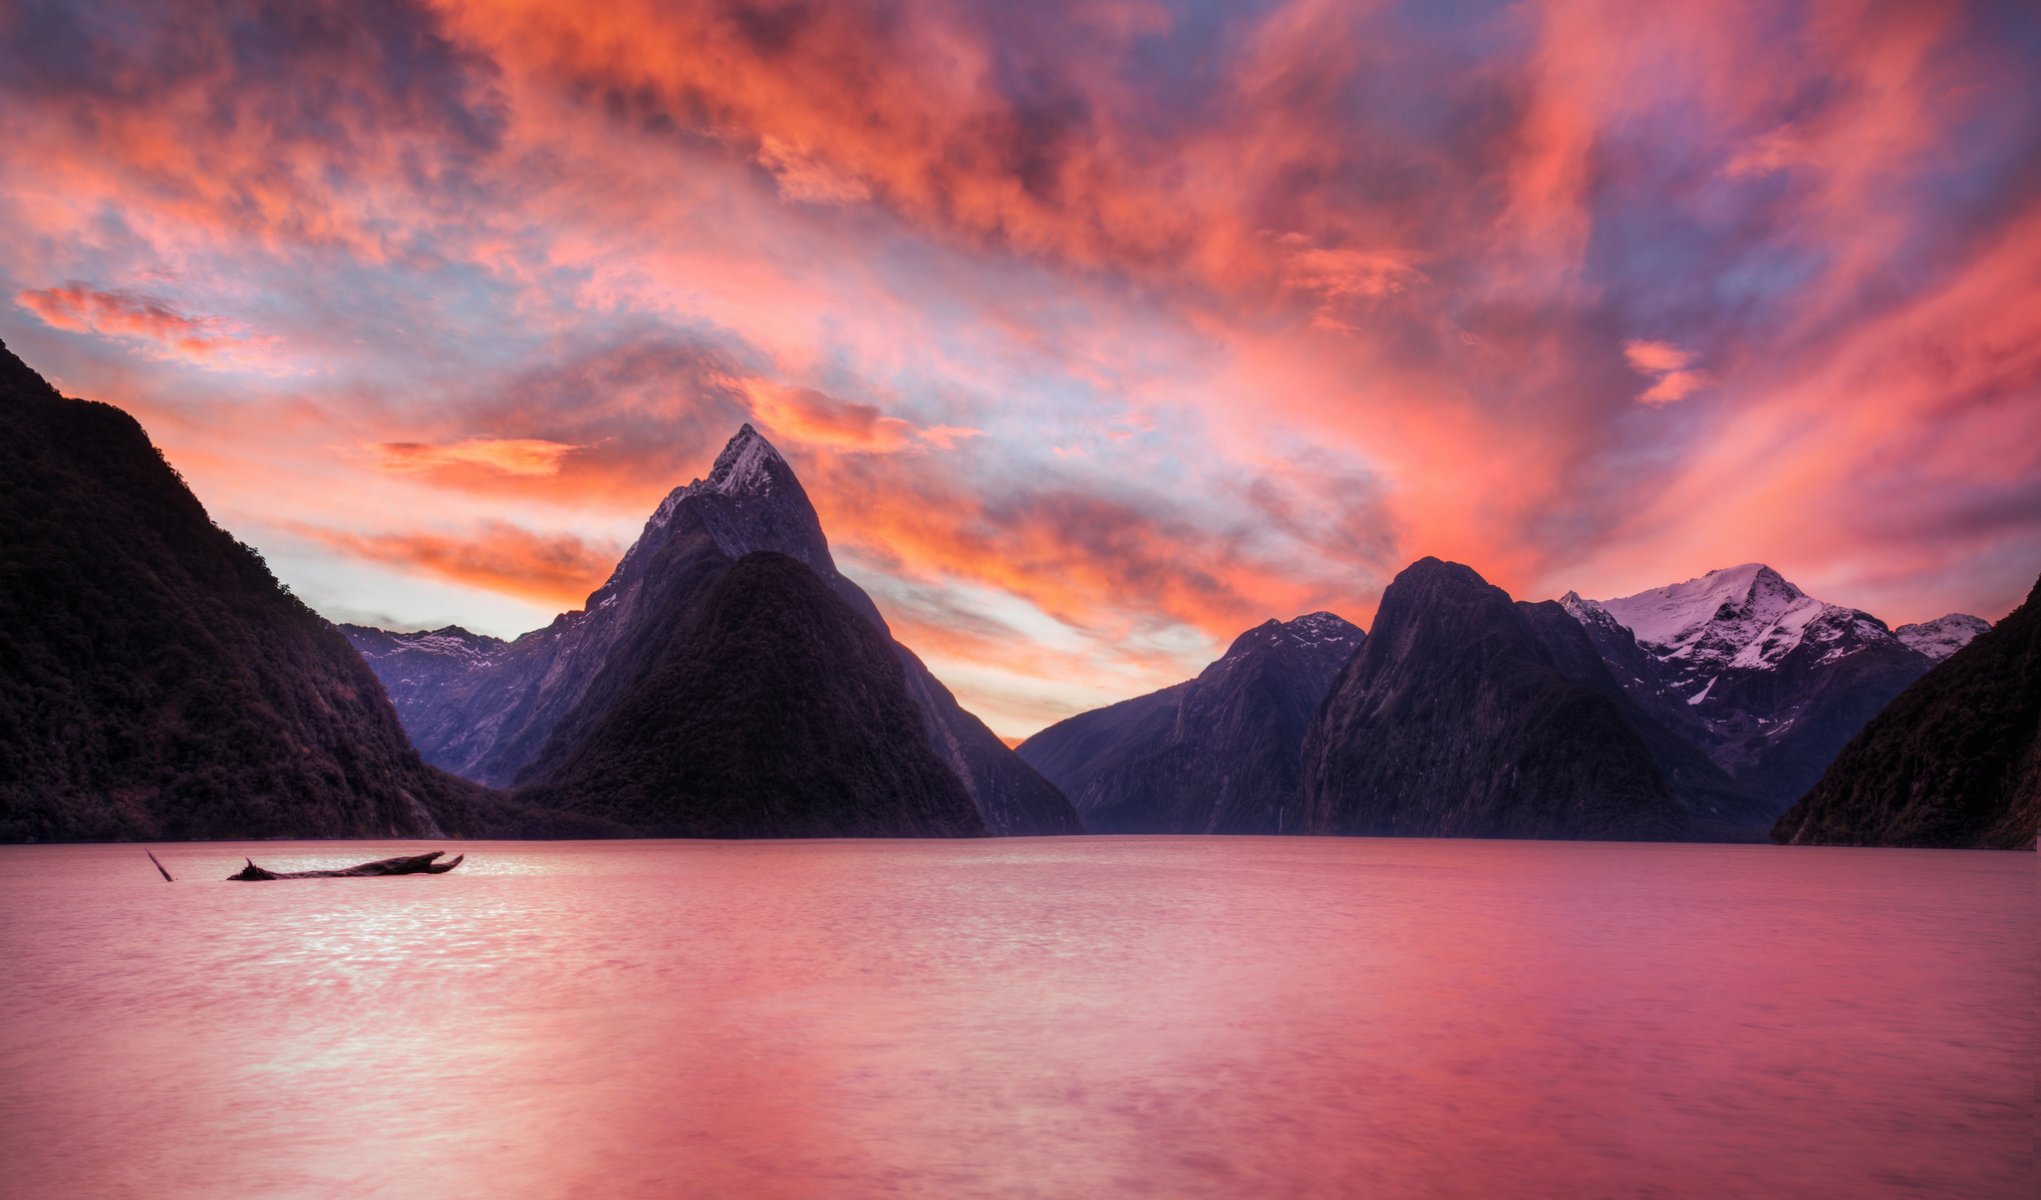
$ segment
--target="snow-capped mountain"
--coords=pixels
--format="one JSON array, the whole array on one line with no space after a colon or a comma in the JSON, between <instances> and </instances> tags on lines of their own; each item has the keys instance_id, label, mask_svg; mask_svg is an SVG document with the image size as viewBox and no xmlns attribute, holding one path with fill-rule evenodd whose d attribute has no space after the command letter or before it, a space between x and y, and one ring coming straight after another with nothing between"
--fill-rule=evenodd
<instances>
[{"instance_id":1,"label":"snow-capped mountain","mask_svg":"<svg viewBox=\"0 0 2041 1200\"><path fill-rule=\"evenodd\" d=\"M954 699L911 651L893 641L880 613L861 588L837 572L816 513L792 468L761 434L746 423L718 455L707 477L674 489L650 516L640 536L582 610L563 614L546 627L494 648L478 643L393 644L383 631L348 630L384 682L425 760L477 781L505 787L517 783L617 653L626 652L637 635L665 618L660 606L671 604L666 547L671 538L706 532L718 554L732 561L758 551L782 554L801 563L889 640L932 748L967 789L990 830L997 833L1078 832L1079 824L1068 802Z\"/></svg>"},{"instance_id":2,"label":"snow-capped mountain","mask_svg":"<svg viewBox=\"0 0 2041 1200\"><path fill-rule=\"evenodd\" d=\"M1731 775L1782 808L1799 797L1864 723L1932 664L1871 614L1809 596L1770 567L1753 563L1709 572L1695 579L1600 602L1569 593L1561 602L1594 640L1631 697L1674 729L1684 729Z\"/></svg>"},{"instance_id":3,"label":"snow-capped mountain","mask_svg":"<svg viewBox=\"0 0 2041 1200\"><path fill-rule=\"evenodd\" d=\"M1945 660L1992 627L1988 621L1972 615L1952 613L1931 621L1898 626L1893 632L1902 642L1937 662Z\"/></svg>"}]
</instances>

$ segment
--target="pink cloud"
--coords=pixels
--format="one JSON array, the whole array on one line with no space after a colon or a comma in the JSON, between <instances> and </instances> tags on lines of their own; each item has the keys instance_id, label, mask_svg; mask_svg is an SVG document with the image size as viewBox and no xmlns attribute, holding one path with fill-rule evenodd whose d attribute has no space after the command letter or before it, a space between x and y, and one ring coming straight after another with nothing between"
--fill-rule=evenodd
<instances>
[{"instance_id":1,"label":"pink cloud","mask_svg":"<svg viewBox=\"0 0 2041 1200\"><path fill-rule=\"evenodd\" d=\"M52 327L72 332L91 333L143 342L160 351L196 358L208 357L231 343L220 320L181 314L162 302L122 291L101 291L77 284L18 292L14 302Z\"/></svg>"}]
</instances>

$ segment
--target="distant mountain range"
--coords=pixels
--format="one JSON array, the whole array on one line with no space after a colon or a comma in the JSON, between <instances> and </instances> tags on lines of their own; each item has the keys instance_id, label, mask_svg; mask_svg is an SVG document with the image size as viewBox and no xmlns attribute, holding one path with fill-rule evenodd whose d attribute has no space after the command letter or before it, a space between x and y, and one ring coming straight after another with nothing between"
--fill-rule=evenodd
<instances>
[{"instance_id":1,"label":"distant mountain range","mask_svg":"<svg viewBox=\"0 0 2041 1200\"><path fill-rule=\"evenodd\" d=\"M1073 797L1091 832L1381 832L1495 836L1631 837L1759 840L1876 712L1989 624L1961 613L1894 631L1869 614L1809 597L1769 567L1749 563L1629 597L1595 602L1570 593L1557 602L1514 602L1463 566L1422 559L1391 584L1370 635L1327 613L1301 619L1341 631L1312 654L1269 654L1291 626L1271 622L1247 633L1197 679L1065 720L1023 743L1020 754ZM1257 796L1246 821L1234 797ZM1255 687L1226 686L1237 675Z\"/></svg>"},{"instance_id":2,"label":"distant mountain range","mask_svg":"<svg viewBox=\"0 0 2041 1200\"><path fill-rule=\"evenodd\" d=\"M1894 697L1931 668L1934 661L1868 613L1811 598L1768 566L1745 564L1628 597L1594 602L1570 593L1560 602L1582 624L1637 705L1702 748L1716 763L1778 813L1806 792L1845 743ZM1953 615L1934 623L1951 631L1978 619Z\"/></svg>"},{"instance_id":3,"label":"distant mountain range","mask_svg":"<svg viewBox=\"0 0 2041 1200\"><path fill-rule=\"evenodd\" d=\"M966 713L887 635L868 599L834 572L813 513L783 460L747 426L724 452L710 478L672 494L589 608L511 644L453 629L422 637L358 631L423 733L445 756L524 785L511 795L434 768L413 747L377 675L342 633L280 587L256 554L216 527L131 417L109 406L65 399L0 347L0 744L0 839L496 836L948 836L986 833L981 805L1007 823L1076 830L1069 804Z\"/></svg>"},{"instance_id":4,"label":"distant mountain range","mask_svg":"<svg viewBox=\"0 0 2041 1200\"><path fill-rule=\"evenodd\" d=\"M1325 611L1249 629L1193 680L1060 722L1010 751L893 638L867 595L837 571L813 507L787 462L750 425L739 429L706 476L670 493L587 606L510 642L451 627L417 634L332 626L288 594L253 551L218 529L131 417L109 406L66 399L0 349L0 840L303 836L938 836L1055 833L1297 833L1736 840L2032 847L2041 799L2041 622L2035 596L1997 628L1963 613L1893 630L1868 613L1811 598L1769 567L1752 563L1617 599L1517 602L1466 566L1423 558L1386 589L1371 633Z\"/></svg>"},{"instance_id":5,"label":"distant mountain range","mask_svg":"<svg viewBox=\"0 0 2041 1200\"><path fill-rule=\"evenodd\" d=\"M892 640L882 617L866 594L837 571L815 511L793 470L763 436L745 424L720 453L707 477L673 490L651 516L638 539L583 608L508 643L455 628L409 635L348 625L342 628L387 688L409 733L428 763L494 787L536 787L547 797L590 794L553 778L569 762L586 766L596 760L575 753L579 739L603 728L613 740L622 727L605 723L613 705L624 704L654 668L642 647L693 617L709 567L763 553L782 556L805 570L880 637L894 659L924 746L964 788L984 830L1002 834L1075 833L1081 826L1067 799L970 714L909 650ZM761 584L785 574L783 569L739 576ZM647 745L647 753L665 757L671 748ZM771 594L789 598L799 589L777 588Z\"/></svg>"},{"instance_id":6,"label":"distant mountain range","mask_svg":"<svg viewBox=\"0 0 2041 1200\"><path fill-rule=\"evenodd\" d=\"M1223 656L1190 681L1065 720L1022 742L1018 754L1071 797L1089 833L1295 833L1305 829L1300 787L1301 745L1306 728L1338 674L1366 638L1359 628L1331 613L1318 612L1285 623L1271 620L1240 635Z\"/></svg>"}]
</instances>

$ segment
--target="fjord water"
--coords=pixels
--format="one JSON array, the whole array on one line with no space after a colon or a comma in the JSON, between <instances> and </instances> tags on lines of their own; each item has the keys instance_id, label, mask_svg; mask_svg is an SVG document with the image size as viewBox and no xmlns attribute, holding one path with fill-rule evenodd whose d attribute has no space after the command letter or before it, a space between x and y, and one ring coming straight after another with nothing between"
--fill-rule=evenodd
<instances>
[{"instance_id":1,"label":"fjord water","mask_svg":"<svg viewBox=\"0 0 2041 1200\"><path fill-rule=\"evenodd\" d=\"M17 1196L1734 1196L2031 1196L2035 1126L2035 862L2030 854L1712 846L1245 838L1077 838L940 842L460 844L468 862L449 876L226 883L245 851L273 869L339 865L423 848L376 843L159 846L178 883L164 884L135 845L0 848L0 1191Z\"/></svg>"}]
</instances>

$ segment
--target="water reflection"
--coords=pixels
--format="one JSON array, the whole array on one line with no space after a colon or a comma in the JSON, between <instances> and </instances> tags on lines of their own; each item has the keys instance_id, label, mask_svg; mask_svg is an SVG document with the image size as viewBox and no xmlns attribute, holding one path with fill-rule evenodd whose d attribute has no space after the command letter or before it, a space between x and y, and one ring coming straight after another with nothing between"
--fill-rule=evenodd
<instances>
[{"instance_id":1,"label":"water reflection","mask_svg":"<svg viewBox=\"0 0 2041 1200\"><path fill-rule=\"evenodd\" d=\"M224 884L244 852L280 870L384 857L409 846L177 846L161 852L181 882L165 886L134 847L0 848L0 1150L19 1195L651 1195L2031 1195L2033 1018L2032 863L2024 856L1707 847L1240 839L1082 839L959 843L473 845L449 876Z\"/></svg>"}]
</instances>

